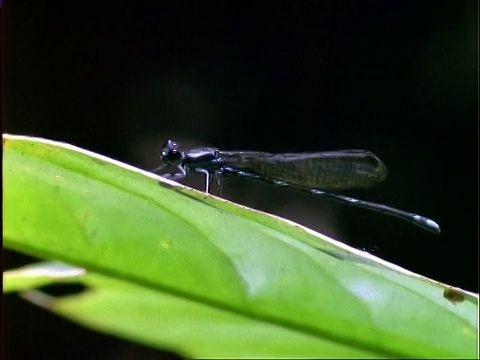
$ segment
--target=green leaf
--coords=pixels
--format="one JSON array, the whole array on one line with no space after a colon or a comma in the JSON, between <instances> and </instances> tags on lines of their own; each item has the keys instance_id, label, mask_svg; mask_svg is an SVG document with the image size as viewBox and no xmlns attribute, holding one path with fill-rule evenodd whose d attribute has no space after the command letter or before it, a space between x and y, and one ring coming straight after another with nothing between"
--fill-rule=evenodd
<instances>
[{"instance_id":1,"label":"green leaf","mask_svg":"<svg viewBox=\"0 0 480 360\"><path fill-rule=\"evenodd\" d=\"M65 266L61 267L58 274L51 270L60 268L58 264L42 263L24 270L26 279L35 269L38 273L52 273L52 281L71 282L79 282L89 287L89 291L57 299L37 291L22 292L24 298L44 308L51 310L86 326L142 342L154 346L160 345L188 357L195 355L202 357L258 357L263 358L280 356L285 357L308 357L314 354L324 354L328 356L357 357L376 357L375 352L362 351L328 339L322 339L290 328L267 322L230 311L223 311L217 307L140 286L92 273L82 276L69 275ZM73 274L81 272L81 268L71 268L69 272ZM17 269L17 276L23 271Z\"/></svg>"},{"instance_id":2,"label":"green leaf","mask_svg":"<svg viewBox=\"0 0 480 360\"><path fill-rule=\"evenodd\" d=\"M9 248L42 258L60 261L85 269L88 275L75 278L90 287L85 293L48 301L49 308L90 327L160 348L173 350L192 357L307 357L477 357L477 295L451 288L407 271L288 221L246 208L185 187L132 167L69 145L33 138L4 135L4 245ZM35 289L36 299L42 293Z\"/></svg>"}]
</instances>

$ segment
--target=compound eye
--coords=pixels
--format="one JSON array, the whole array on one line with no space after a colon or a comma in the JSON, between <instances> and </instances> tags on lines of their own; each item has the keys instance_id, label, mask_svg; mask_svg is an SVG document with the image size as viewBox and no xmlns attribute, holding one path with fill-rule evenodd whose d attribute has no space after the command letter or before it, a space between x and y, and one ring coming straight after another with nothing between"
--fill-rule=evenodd
<instances>
[{"instance_id":1,"label":"compound eye","mask_svg":"<svg viewBox=\"0 0 480 360\"><path fill-rule=\"evenodd\" d=\"M176 165L180 163L181 161L182 156L181 152L176 149L172 149L166 152L162 151L162 157L161 155L162 160L165 164L172 165Z\"/></svg>"},{"instance_id":2,"label":"compound eye","mask_svg":"<svg viewBox=\"0 0 480 360\"><path fill-rule=\"evenodd\" d=\"M177 143L174 141L170 139L166 140L168 141L165 141L162 147L163 150L168 149L177 149L178 147Z\"/></svg>"},{"instance_id":3,"label":"compound eye","mask_svg":"<svg viewBox=\"0 0 480 360\"><path fill-rule=\"evenodd\" d=\"M171 140L167 140L163 145L162 151L161 154L161 159L164 164L171 165L177 165L181 162L182 156L181 152L178 149L177 143Z\"/></svg>"}]
</instances>

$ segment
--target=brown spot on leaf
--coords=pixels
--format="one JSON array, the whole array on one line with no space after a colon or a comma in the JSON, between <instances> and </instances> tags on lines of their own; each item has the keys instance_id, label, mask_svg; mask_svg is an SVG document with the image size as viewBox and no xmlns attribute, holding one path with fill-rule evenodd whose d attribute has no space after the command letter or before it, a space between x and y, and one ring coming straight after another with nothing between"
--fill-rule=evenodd
<instances>
[{"instance_id":1,"label":"brown spot on leaf","mask_svg":"<svg viewBox=\"0 0 480 360\"><path fill-rule=\"evenodd\" d=\"M464 301L465 300L465 296L459 291L453 288L446 288L443 293L443 297L455 305Z\"/></svg>"}]
</instances>

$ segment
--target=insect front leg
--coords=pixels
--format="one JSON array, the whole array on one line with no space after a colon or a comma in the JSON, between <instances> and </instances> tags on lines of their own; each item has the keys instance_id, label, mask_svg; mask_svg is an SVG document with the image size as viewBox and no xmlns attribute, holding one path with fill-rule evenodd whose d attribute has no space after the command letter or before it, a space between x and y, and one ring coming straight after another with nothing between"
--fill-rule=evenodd
<instances>
[{"instance_id":1,"label":"insect front leg","mask_svg":"<svg viewBox=\"0 0 480 360\"><path fill-rule=\"evenodd\" d=\"M178 172L171 174L173 173L169 173L163 174L161 176L168 179L172 180L176 180L184 178L188 175L187 174L186 170L183 166L179 165L177 167Z\"/></svg>"}]
</instances>

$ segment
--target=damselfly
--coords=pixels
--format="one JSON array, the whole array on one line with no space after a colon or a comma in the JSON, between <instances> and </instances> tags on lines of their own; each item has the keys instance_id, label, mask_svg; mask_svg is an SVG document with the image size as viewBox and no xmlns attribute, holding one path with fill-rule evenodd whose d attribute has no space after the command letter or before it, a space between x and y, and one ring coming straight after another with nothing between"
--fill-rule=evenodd
<instances>
[{"instance_id":1,"label":"damselfly","mask_svg":"<svg viewBox=\"0 0 480 360\"><path fill-rule=\"evenodd\" d=\"M347 196L332 193L327 191L345 190L370 187L384 180L387 174L386 165L374 154L365 150L343 150L326 152L284 153L275 154L271 153L250 151L224 151L214 148L202 148L180 151L175 141L169 140L164 143L161 154L162 165L152 171L154 172L173 167L175 172L167 172L161 176L174 180L183 178L193 172L204 173L206 181L206 192L209 193L210 183L213 179L219 180L221 176L242 178L255 180L282 187L289 188L313 195L332 199L358 207L375 211L402 219L435 233L440 233L440 227L436 222L428 218L381 204L352 198Z\"/></svg>"}]
</instances>

